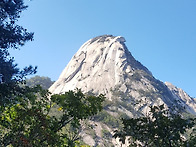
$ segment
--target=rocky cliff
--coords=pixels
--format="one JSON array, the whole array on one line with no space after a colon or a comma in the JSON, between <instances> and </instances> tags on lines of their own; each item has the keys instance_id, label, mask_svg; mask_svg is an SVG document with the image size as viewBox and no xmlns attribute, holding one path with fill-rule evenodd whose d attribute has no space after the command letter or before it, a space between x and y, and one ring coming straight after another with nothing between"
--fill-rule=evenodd
<instances>
[{"instance_id":1,"label":"rocky cliff","mask_svg":"<svg viewBox=\"0 0 196 147\"><path fill-rule=\"evenodd\" d=\"M94 146L98 145L111 144L118 146L118 141L111 139L112 131L114 128L119 127L118 118L122 116L133 117L144 115L148 112L150 105L157 105L164 104L168 107L176 107L186 112L196 115L196 101L187 94L181 89L176 87L169 83L164 83L154 78L151 72L131 55L125 44L125 39L120 36L104 35L91 39L85 43L81 47L68 64L61 74L59 78L49 89L53 94L58 94L69 90L73 90L80 87L85 92L89 92L95 94L105 94L107 98L107 102L105 103L103 112L95 118L93 122L88 122L94 127L90 132L84 127L82 132L83 140L88 144ZM103 137L103 129L108 136L109 141ZM92 131L94 131L94 137L92 137Z\"/></svg>"}]
</instances>

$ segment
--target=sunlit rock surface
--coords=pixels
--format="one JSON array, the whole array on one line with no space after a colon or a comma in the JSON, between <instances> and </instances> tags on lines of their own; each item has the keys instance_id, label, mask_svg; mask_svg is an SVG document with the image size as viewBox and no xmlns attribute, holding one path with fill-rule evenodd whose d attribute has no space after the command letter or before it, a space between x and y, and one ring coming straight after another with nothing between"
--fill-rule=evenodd
<instances>
[{"instance_id":1,"label":"sunlit rock surface","mask_svg":"<svg viewBox=\"0 0 196 147\"><path fill-rule=\"evenodd\" d=\"M111 119L117 120L119 118L123 115L130 117L135 117L148 114L149 110L149 106L165 104L166 107L176 107L183 112L187 112L196 115L196 100L191 97L181 89L176 87L169 83L164 83L154 78L151 72L131 55L125 44L125 40L122 36L103 35L89 40L83 44L65 68L56 82L50 87L49 91L53 94L60 94L73 89L80 88L84 92L89 92L96 95L101 93L106 95L108 102L104 109L105 115ZM86 127L83 127L83 131L81 133L84 142L92 146L98 146L96 145L104 146L104 144L109 144L120 147L121 145L118 140L112 139L112 133L115 128L114 123L109 124L104 119L91 121L88 123L92 126L91 133L87 133ZM108 138L101 133L104 129L110 133ZM92 131L94 131L94 135L92 135Z\"/></svg>"},{"instance_id":2,"label":"sunlit rock surface","mask_svg":"<svg viewBox=\"0 0 196 147\"><path fill-rule=\"evenodd\" d=\"M57 81L49 90L53 93L62 93L69 90L73 90L77 87L78 88L82 88L84 92L90 91L94 93L104 93L109 98L111 98L111 90L117 85L122 85L122 89L126 91L126 86L123 87L126 79L122 76L126 73L130 73L137 69L141 69L149 73L149 71L133 58L131 54L127 49L124 43L125 39L119 36L115 37L111 36L103 36L91 39L84 44L73 57L69 63L66 67Z\"/></svg>"},{"instance_id":3,"label":"sunlit rock surface","mask_svg":"<svg viewBox=\"0 0 196 147\"><path fill-rule=\"evenodd\" d=\"M196 108L195 101L190 98L185 92L179 92L182 90L178 89L179 93L173 92L175 91L170 84L166 84L166 85L152 76L151 72L133 57L127 48L125 44L125 40L122 36L103 35L89 40L81 46L81 47L73 57L61 74L58 80L51 86L49 90L54 94L64 93L69 90L73 90L77 88L81 88L85 92L90 92L96 94L105 94L108 99L112 100L112 96L113 97L119 94L119 99L122 98L122 94L129 96L131 100L142 101L142 103L146 103L151 104L155 103L160 104L164 103L168 105L176 104L176 99L180 100L181 105L186 106L191 113L195 113ZM141 109L145 111L145 107ZM190 109L187 107L191 107Z\"/></svg>"}]
</instances>

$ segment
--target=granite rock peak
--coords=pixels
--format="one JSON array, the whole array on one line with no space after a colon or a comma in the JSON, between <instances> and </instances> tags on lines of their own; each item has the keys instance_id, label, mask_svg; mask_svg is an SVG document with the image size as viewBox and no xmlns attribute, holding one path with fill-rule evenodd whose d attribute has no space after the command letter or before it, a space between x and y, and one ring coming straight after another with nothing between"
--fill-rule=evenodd
<instances>
[{"instance_id":1,"label":"granite rock peak","mask_svg":"<svg viewBox=\"0 0 196 147\"><path fill-rule=\"evenodd\" d=\"M83 44L80 48L72 58L61 74L59 78L49 89L51 93L56 94L63 93L69 90L73 90L77 88L81 88L85 92L90 92L96 94L104 93L109 100L113 100L113 98L118 97L121 99L124 97L129 97L130 101L138 101L143 104L145 103L149 105L156 104L161 104L163 103L169 106L174 105L179 105L185 107L192 113L196 114L196 106L195 102L191 97L184 93L180 95L180 94L174 92L174 88L172 88L171 84L166 83L166 84L154 78L151 72L144 66L138 61L134 58L128 49L125 44L125 38L120 36L102 35L89 40ZM142 112L148 107L142 107ZM191 105L189 105L188 101L192 101Z\"/></svg>"},{"instance_id":2,"label":"granite rock peak","mask_svg":"<svg viewBox=\"0 0 196 147\"><path fill-rule=\"evenodd\" d=\"M53 94L60 94L73 89L80 88L84 92L96 94L105 94L107 98L107 105L105 106L103 111L104 115L113 120L119 119L122 114L128 117L136 117L146 115L149 111L149 106L156 105L165 104L166 107L175 107L184 112L190 113L192 115L196 115L196 100L190 97L187 93L168 82L164 83L154 77L150 71L132 56L125 44L126 39L120 36L104 35L91 39L84 43L72 58L61 74L59 78L48 90ZM101 130L106 130L111 133L113 131L115 122L112 122L112 125L107 122L104 122L104 118L101 120L89 121L89 124L93 126L93 128L90 132L94 131L95 138L86 131L86 127L83 125L83 131L80 132L84 142L92 146L100 145L101 147L105 143L115 146L119 146L120 147L119 142L111 137L105 139L101 135Z\"/></svg>"}]
</instances>

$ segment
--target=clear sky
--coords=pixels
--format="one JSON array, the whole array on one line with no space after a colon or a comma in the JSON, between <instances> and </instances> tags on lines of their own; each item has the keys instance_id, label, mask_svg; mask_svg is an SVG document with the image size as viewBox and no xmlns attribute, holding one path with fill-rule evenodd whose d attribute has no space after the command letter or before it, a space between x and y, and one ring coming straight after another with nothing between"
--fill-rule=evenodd
<instances>
[{"instance_id":1,"label":"clear sky","mask_svg":"<svg viewBox=\"0 0 196 147\"><path fill-rule=\"evenodd\" d=\"M196 97L196 0L110 0L34 0L30 1L26 0L26 4L30 7L22 13L19 23L30 31L35 32L34 40L33 42L29 42L19 51L12 51L12 54L15 58L16 63L18 63L20 68L29 65L38 65L38 75L43 76L48 76L53 80L57 80L62 71L79 48L83 43L92 38L100 35L109 34L125 37L127 46L133 56L151 71L156 78L164 82L168 81L187 92L191 97Z\"/></svg>"}]
</instances>

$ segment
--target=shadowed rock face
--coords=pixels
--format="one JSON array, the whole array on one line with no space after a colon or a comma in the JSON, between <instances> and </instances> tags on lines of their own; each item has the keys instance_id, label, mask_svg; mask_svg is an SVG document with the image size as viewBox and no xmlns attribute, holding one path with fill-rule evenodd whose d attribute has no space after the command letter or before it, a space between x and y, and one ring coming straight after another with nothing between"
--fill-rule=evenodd
<instances>
[{"instance_id":1,"label":"shadowed rock face","mask_svg":"<svg viewBox=\"0 0 196 147\"><path fill-rule=\"evenodd\" d=\"M64 92L69 90L73 90L77 88L81 88L85 92L91 92L95 94L105 94L108 99L112 100L118 96L119 100L124 98L125 96L127 101L131 101L139 104L134 106L136 111L141 111L142 113L146 113L148 105L161 104L165 103L168 107L174 105L181 107L186 107L189 112L195 114L196 106L195 101L191 99L188 95L181 100L183 96L173 92L170 86L166 85L162 82L154 78L150 71L139 62L135 60L127 48L125 44L125 39L120 36L105 35L103 36L99 36L89 40L85 43L84 43L73 57L61 74L58 80L51 86L49 90L54 94L64 93ZM189 105L188 101L192 101L191 105ZM147 104L146 106L142 106L143 104Z\"/></svg>"}]
</instances>

